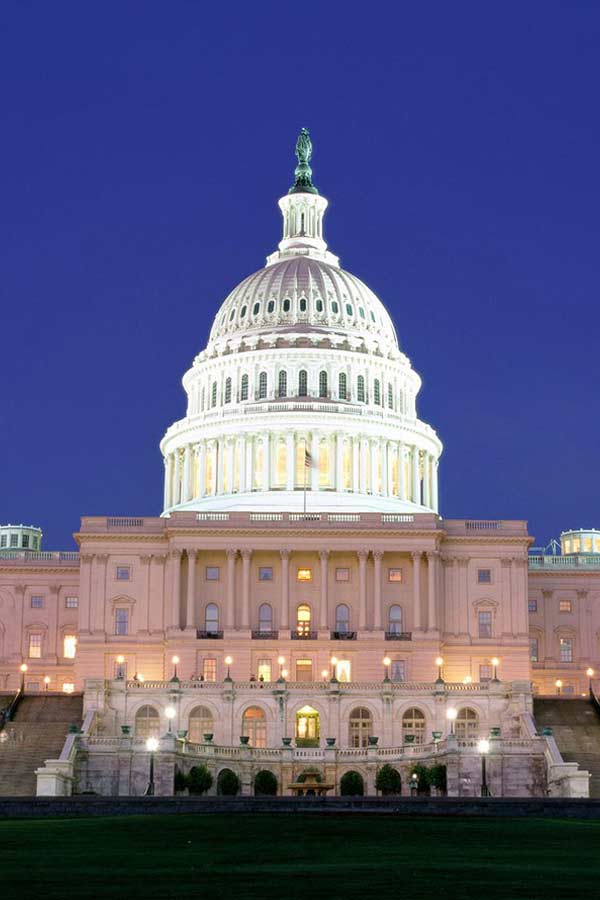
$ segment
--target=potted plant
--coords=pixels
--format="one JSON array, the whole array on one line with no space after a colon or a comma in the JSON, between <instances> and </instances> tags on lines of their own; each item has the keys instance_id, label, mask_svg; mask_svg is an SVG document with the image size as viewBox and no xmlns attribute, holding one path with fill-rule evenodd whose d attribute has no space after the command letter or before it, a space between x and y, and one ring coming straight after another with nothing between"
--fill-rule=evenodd
<instances>
[{"instance_id":1,"label":"potted plant","mask_svg":"<svg viewBox=\"0 0 600 900\"><path fill-rule=\"evenodd\" d=\"M211 743L213 739L213 733L204 733L203 736L204 742L209 743Z\"/></svg>"},{"instance_id":2,"label":"potted plant","mask_svg":"<svg viewBox=\"0 0 600 900\"><path fill-rule=\"evenodd\" d=\"M283 737L282 740L284 747L290 747L292 742L292 738L290 737Z\"/></svg>"},{"instance_id":3,"label":"potted plant","mask_svg":"<svg viewBox=\"0 0 600 900\"><path fill-rule=\"evenodd\" d=\"M415 740L415 734L410 734L410 733L404 735L404 742L407 744L414 744Z\"/></svg>"},{"instance_id":4,"label":"potted plant","mask_svg":"<svg viewBox=\"0 0 600 900\"><path fill-rule=\"evenodd\" d=\"M368 738L368 745L373 747L377 746L378 742L378 736L369 735Z\"/></svg>"},{"instance_id":5,"label":"potted plant","mask_svg":"<svg viewBox=\"0 0 600 900\"><path fill-rule=\"evenodd\" d=\"M334 737L328 737L330 738L326 738L326 743L328 747L334 747L336 742L336 738Z\"/></svg>"},{"instance_id":6,"label":"potted plant","mask_svg":"<svg viewBox=\"0 0 600 900\"><path fill-rule=\"evenodd\" d=\"M121 731L123 736L127 736L130 734L131 730L131 726L129 725L121 725Z\"/></svg>"},{"instance_id":7,"label":"potted plant","mask_svg":"<svg viewBox=\"0 0 600 900\"><path fill-rule=\"evenodd\" d=\"M249 736L247 735L241 735L240 738L241 745L246 746L249 744Z\"/></svg>"},{"instance_id":8,"label":"potted plant","mask_svg":"<svg viewBox=\"0 0 600 900\"><path fill-rule=\"evenodd\" d=\"M177 735L181 740L185 740L187 736L189 730L185 729L183 730L179 730L177 731Z\"/></svg>"}]
</instances>

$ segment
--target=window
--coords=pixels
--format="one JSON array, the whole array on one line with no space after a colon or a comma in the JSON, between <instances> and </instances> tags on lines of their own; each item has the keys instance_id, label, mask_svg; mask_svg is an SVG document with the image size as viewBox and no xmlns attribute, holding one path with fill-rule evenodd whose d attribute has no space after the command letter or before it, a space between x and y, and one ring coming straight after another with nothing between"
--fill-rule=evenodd
<instances>
[{"instance_id":1,"label":"window","mask_svg":"<svg viewBox=\"0 0 600 900\"><path fill-rule=\"evenodd\" d=\"M339 399L347 400L347 377L345 373L340 373L338 383L338 391Z\"/></svg>"},{"instance_id":2,"label":"window","mask_svg":"<svg viewBox=\"0 0 600 900\"><path fill-rule=\"evenodd\" d=\"M392 634L402 634L402 608L398 605L391 605L389 612L389 632Z\"/></svg>"},{"instance_id":3,"label":"window","mask_svg":"<svg viewBox=\"0 0 600 900\"><path fill-rule=\"evenodd\" d=\"M135 737L144 740L152 737L159 738L160 734L160 720L158 711L153 706L145 705L138 709L135 716Z\"/></svg>"},{"instance_id":4,"label":"window","mask_svg":"<svg viewBox=\"0 0 600 900\"><path fill-rule=\"evenodd\" d=\"M312 568L298 568L297 573L297 582L312 582Z\"/></svg>"},{"instance_id":5,"label":"window","mask_svg":"<svg viewBox=\"0 0 600 900\"><path fill-rule=\"evenodd\" d=\"M313 662L309 659L300 659L296 661L296 682L313 682Z\"/></svg>"},{"instance_id":6,"label":"window","mask_svg":"<svg viewBox=\"0 0 600 900\"><path fill-rule=\"evenodd\" d=\"M211 682L216 682L217 672L217 660L214 658L204 658L202 668L202 673L204 681Z\"/></svg>"},{"instance_id":7,"label":"window","mask_svg":"<svg viewBox=\"0 0 600 900\"><path fill-rule=\"evenodd\" d=\"M326 398L328 394L328 376L326 371L321 371L319 375L319 398Z\"/></svg>"},{"instance_id":8,"label":"window","mask_svg":"<svg viewBox=\"0 0 600 900\"><path fill-rule=\"evenodd\" d=\"M363 308L361 307L359 307L359 314L362 319L366 318L365 317L365 312Z\"/></svg>"},{"instance_id":9,"label":"window","mask_svg":"<svg viewBox=\"0 0 600 900\"><path fill-rule=\"evenodd\" d=\"M364 376L359 375L357 379L357 398L358 402L365 402L365 387Z\"/></svg>"},{"instance_id":10,"label":"window","mask_svg":"<svg viewBox=\"0 0 600 900\"><path fill-rule=\"evenodd\" d=\"M298 396L307 396L307 374L306 370L302 370L299 372L298 383Z\"/></svg>"},{"instance_id":11,"label":"window","mask_svg":"<svg viewBox=\"0 0 600 900\"><path fill-rule=\"evenodd\" d=\"M39 691L40 687L40 683L36 681L28 681L26 686L27 692L34 692Z\"/></svg>"},{"instance_id":12,"label":"window","mask_svg":"<svg viewBox=\"0 0 600 900\"><path fill-rule=\"evenodd\" d=\"M337 661L337 663L335 666L335 675L339 682L350 682L351 678L351 664L349 660L342 659Z\"/></svg>"},{"instance_id":13,"label":"window","mask_svg":"<svg viewBox=\"0 0 600 900\"><path fill-rule=\"evenodd\" d=\"M189 717L188 736L188 740L193 743L200 743L204 741L204 735L214 733L214 720L211 712L206 706L198 706L192 710Z\"/></svg>"},{"instance_id":14,"label":"window","mask_svg":"<svg viewBox=\"0 0 600 900\"><path fill-rule=\"evenodd\" d=\"M75 687L74 683L68 682L63 682L62 687L62 691L67 694L70 694L74 692L75 688Z\"/></svg>"},{"instance_id":15,"label":"window","mask_svg":"<svg viewBox=\"0 0 600 900\"><path fill-rule=\"evenodd\" d=\"M63 657L67 659L72 659L76 657L77 636L68 634L64 636L63 643Z\"/></svg>"},{"instance_id":16,"label":"window","mask_svg":"<svg viewBox=\"0 0 600 900\"><path fill-rule=\"evenodd\" d=\"M379 379L374 379L374 403L379 406L381 402L381 392L380 383Z\"/></svg>"},{"instance_id":17,"label":"window","mask_svg":"<svg viewBox=\"0 0 600 900\"><path fill-rule=\"evenodd\" d=\"M24 548L28 548L29 546L29 535L23 534L22 537L22 547Z\"/></svg>"},{"instance_id":18,"label":"window","mask_svg":"<svg viewBox=\"0 0 600 900\"><path fill-rule=\"evenodd\" d=\"M491 583L491 569L478 569L478 583L487 584Z\"/></svg>"},{"instance_id":19,"label":"window","mask_svg":"<svg viewBox=\"0 0 600 900\"><path fill-rule=\"evenodd\" d=\"M290 300L288 299L284 299L283 304L283 312L286 313L290 311Z\"/></svg>"},{"instance_id":20,"label":"window","mask_svg":"<svg viewBox=\"0 0 600 900\"><path fill-rule=\"evenodd\" d=\"M537 612L537 599L533 598L529 598L528 603L528 610L530 613Z\"/></svg>"},{"instance_id":21,"label":"window","mask_svg":"<svg viewBox=\"0 0 600 900\"><path fill-rule=\"evenodd\" d=\"M130 579L131 570L129 566L117 566L116 571L116 580L123 581L129 581Z\"/></svg>"},{"instance_id":22,"label":"window","mask_svg":"<svg viewBox=\"0 0 600 900\"><path fill-rule=\"evenodd\" d=\"M573 662L573 639L569 638L560 638L559 642L560 650L560 662Z\"/></svg>"},{"instance_id":23,"label":"window","mask_svg":"<svg viewBox=\"0 0 600 900\"><path fill-rule=\"evenodd\" d=\"M279 372L278 381L278 396L281 398L285 398L287 395L287 371L283 370Z\"/></svg>"},{"instance_id":24,"label":"window","mask_svg":"<svg viewBox=\"0 0 600 900\"><path fill-rule=\"evenodd\" d=\"M65 598L65 608L78 608L78 597L73 596L69 596Z\"/></svg>"},{"instance_id":25,"label":"window","mask_svg":"<svg viewBox=\"0 0 600 900\"><path fill-rule=\"evenodd\" d=\"M230 377L228 377L225 382L225 393L224 402L227 404L231 402L232 388L232 382Z\"/></svg>"},{"instance_id":26,"label":"window","mask_svg":"<svg viewBox=\"0 0 600 900\"><path fill-rule=\"evenodd\" d=\"M258 660L257 670L258 676L259 681L271 682L272 677L271 658L263 658Z\"/></svg>"},{"instance_id":27,"label":"window","mask_svg":"<svg viewBox=\"0 0 600 900\"><path fill-rule=\"evenodd\" d=\"M559 612L564 613L572 613L572 601L569 599L560 599L559 602Z\"/></svg>"},{"instance_id":28,"label":"window","mask_svg":"<svg viewBox=\"0 0 600 900\"><path fill-rule=\"evenodd\" d=\"M259 384L258 399L266 399L267 395L267 373L262 371L259 375Z\"/></svg>"},{"instance_id":29,"label":"window","mask_svg":"<svg viewBox=\"0 0 600 900\"><path fill-rule=\"evenodd\" d=\"M538 638L530 638L530 662L539 662L539 655Z\"/></svg>"},{"instance_id":30,"label":"window","mask_svg":"<svg viewBox=\"0 0 600 900\"><path fill-rule=\"evenodd\" d=\"M323 312L323 302L321 299L317 299L316 302L316 311L320 313Z\"/></svg>"},{"instance_id":31,"label":"window","mask_svg":"<svg viewBox=\"0 0 600 900\"><path fill-rule=\"evenodd\" d=\"M267 305L267 311L270 315L271 314L273 313L275 308L275 304L274 300L270 300Z\"/></svg>"},{"instance_id":32,"label":"window","mask_svg":"<svg viewBox=\"0 0 600 900\"><path fill-rule=\"evenodd\" d=\"M241 385L240 398L242 400L248 400L249 384L249 379L247 374L243 374L241 381Z\"/></svg>"},{"instance_id":33,"label":"window","mask_svg":"<svg viewBox=\"0 0 600 900\"><path fill-rule=\"evenodd\" d=\"M41 658L42 654L42 634L30 634L29 639L29 650L28 654L30 658Z\"/></svg>"},{"instance_id":34,"label":"window","mask_svg":"<svg viewBox=\"0 0 600 900\"><path fill-rule=\"evenodd\" d=\"M18 534L11 534L10 537L10 546L13 547L18 547Z\"/></svg>"},{"instance_id":35,"label":"window","mask_svg":"<svg viewBox=\"0 0 600 900\"><path fill-rule=\"evenodd\" d=\"M205 581L220 581L220 568L215 566L207 566L205 570Z\"/></svg>"},{"instance_id":36,"label":"window","mask_svg":"<svg viewBox=\"0 0 600 900\"><path fill-rule=\"evenodd\" d=\"M273 614L271 605L267 603L262 603L259 608L259 631L263 633L272 631L273 627Z\"/></svg>"},{"instance_id":37,"label":"window","mask_svg":"<svg viewBox=\"0 0 600 900\"><path fill-rule=\"evenodd\" d=\"M213 603L209 603L206 608L205 613L205 631L210 634L216 634L219 630L219 611L217 605Z\"/></svg>"},{"instance_id":38,"label":"window","mask_svg":"<svg viewBox=\"0 0 600 900\"><path fill-rule=\"evenodd\" d=\"M368 742L369 737L372 733L372 717L370 711L363 707L358 707L351 711L349 719L349 746L352 748L360 748L368 746Z\"/></svg>"},{"instance_id":39,"label":"window","mask_svg":"<svg viewBox=\"0 0 600 900\"><path fill-rule=\"evenodd\" d=\"M388 582L401 583L403 579L402 578L402 568L388 568Z\"/></svg>"},{"instance_id":40,"label":"window","mask_svg":"<svg viewBox=\"0 0 600 900\"><path fill-rule=\"evenodd\" d=\"M39 609L44 607L44 598L41 596L31 596L31 608Z\"/></svg>"},{"instance_id":41,"label":"window","mask_svg":"<svg viewBox=\"0 0 600 900\"><path fill-rule=\"evenodd\" d=\"M336 568L335 573L335 578L336 582L350 582L350 568Z\"/></svg>"},{"instance_id":42,"label":"window","mask_svg":"<svg viewBox=\"0 0 600 900\"><path fill-rule=\"evenodd\" d=\"M391 665L391 678L392 682L402 682L406 680L406 664L405 660L392 660Z\"/></svg>"},{"instance_id":43,"label":"window","mask_svg":"<svg viewBox=\"0 0 600 900\"><path fill-rule=\"evenodd\" d=\"M249 746L253 747L266 748L266 720L264 711L257 707L251 707L245 711L242 720L242 736L249 736Z\"/></svg>"},{"instance_id":44,"label":"window","mask_svg":"<svg viewBox=\"0 0 600 900\"><path fill-rule=\"evenodd\" d=\"M338 302L334 300L334 301L331 302L331 307L332 313L337 314L339 313L339 306Z\"/></svg>"},{"instance_id":45,"label":"window","mask_svg":"<svg viewBox=\"0 0 600 900\"><path fill-rule=\"evenodd\" d=\"M304 604L297 607L297 633L301 636L307 636L310 634L311 618L311 610L309 606Z\"/></svg>"},{"instance_id":46,"label":"window","mask_svg":"<svg viewBox=\"0 0 600 900\"><path fill-rule=\"evenodd\" d=\"M478 615L479 631L479 638L492 638L492 615L491 611L480 611Z\"/></svg>"},{"instance_id":47,"label":"window","mask_svg":"<svg viewBox=\"0 0 600 900\"><path fill-rule=\"evenodd\" d=\"M212 384L211 395L211 407L215 407L217 403L217 383L215 380Z\"/></svg>"},{"instance_id":48,"label":"window","mask_svg":"<svg viewBox=\"0 0 600 900\"><path fill-rule=\"evenodd\" d=\"M393 389L392 384L388 384L388 407L393 410Z\"/></svg>"},{"instance_id":49,"label":"window","mask_svg":"<svg viewBox=\"0 0 600 900\"><path fill-rule=\"evenodd\" d=\"M115 634L123 636L129 634L129 610L127 609L119 608L115 610Z\"/></svg>"},{"instance_id":50,"label":"window","mask_svg":"<svg viewBox=\"0 0 600 900\"><path fill-rule=\"evenodd\" d=\"M479 731L479 717L476 711L470 708L462 708L459 712L456 719L455 728L456 737L463 740L473 740L477 738Z\"/></svg>"},{"instance_id":51,"label":"window","mask_svg":"<svg viewBox=\"0 0 600 900\"><path fill-rule=\"evenodd\" d=\"M346 314L351 317L352 317L354 313L351 304L346 304L345 308L346 310Z\"/></svg>"},{"instance_id":52,"label":"window","mask_svg":"<svg viewBox=\"0 0 600 900\"><path fill-rule=\"evenodd\" d=\"M7 535L3 533L0 537L0 547L6 547L7 545Z\"/></svg>"},{"instance_id":53,"label":"window","mask_svg":"<svg viewBox=\"0 0 600 900\"><path fill-rule=\"evenodd\" d=\"M123 662L119 662L115 660L114 665L114 679L125 679L127 676L127 662L124 660Z\"/></svg>"},{"instance_id":54,"label":"window","mask_svg":"<svg viewBox=\"0 0 600 900\"><path fill-rule=\"evenodd\" d=\"M257 316L259 314L260 310L260 302L259 304L258 302L254 304L253 309L253 316Z\"/></svg>"},{"instance_id":55,"label":"window","mask_svg":"<svg viewBox=\"0 0 600 900\"><path fill-rule=\"evenodd\" d=\"M479 682L482 683L491 681L493 674L493 667L489 664L481 664L479 667Z\"/></svg>"},{"instance_id":56,"label":"window","mask_svg":"<svg viewBox=\"0 0 600 900\"><path fill-rule=\"evenodd\" d=\"M339 633L347 633L349 630L350 612L348 606L345 604L339 604L336 608L335 630Z\"/></svg>"},{"instance_id":57,"label":"window","mask_svg":"<svg viewBox=\"0 0 600 900\"><path fill-rule=\"evenodd\" d=\"M301 312L306 312L307 306L307 302L305 298L301 298L299 304L300 313Z\"/></svg>"},{"instance_id":58,"label":"window","mask_svg":"<svg viewBox=\"0 0 600 900\"><path fill-rule=\"evenodd\" d=\"M273 581L273 567L259 567L258 572L258 581Z\"/></svg>"},{"instance_id":59,"label":"window","mask_svg":"<svg viewBox=\"0 0 600 900\"><path fill-rule=\"evenodd\" d=\"M426 722L424 714L420 709L413 707L406 710L402 717L402 729L403 743L409 743L406 737L414 736L413 743L418 744L424 743L425 733L425 726Z\"/></svg>"}]
</instances>

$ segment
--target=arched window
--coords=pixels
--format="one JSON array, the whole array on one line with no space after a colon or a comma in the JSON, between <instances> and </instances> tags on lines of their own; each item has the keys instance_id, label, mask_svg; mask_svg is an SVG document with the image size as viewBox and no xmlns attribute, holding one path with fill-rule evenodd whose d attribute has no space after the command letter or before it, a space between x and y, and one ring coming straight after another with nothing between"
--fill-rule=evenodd
<instances>
[{"instance_id":1,"label":"arched window","mask_svg":"<svg viewBox=\"0 0 600 900\"><path fill-rule=\"evenodd\" d=\"M339 313L339 306L338 302L334 300L334 301L331 302L331 307L332 313L337 314Z\"/></svg>"},{"instance_id":2,"label":"arched window","mask_svg":"<svg viewBox=\"0 0 600 900\"><path fill-rule=\"evenodd\" d=\"M413 707L405 711L402 718L402 727L403 743L408 743L412 741L407 741L407 737L414 736L413 743L420 744L424 743L425 735L425 715L420 709Z\"/></svg>"},{"instance_id":3,"label":"arched window","mask_svg":"<svg viewBox=\"0 0 600 900\"><path fill-rule=\"evenodd\" d=\"M317 299L316 302L316 311L320 313L323 312L323 302L321 299Z\"/></svg>"},{"instance_id":4,"label":"arched window","mask_svg":"<svg viewBox=\"0 0 600 900\"><path fill-rule=\"evenodd\" d=\"M253 314L254 316L258 315L258 314L260 310L260 302L259 304L258 302L254 304L253 309Z\"/></svg>"},{"instance_id":5,"label":"arched window","mask_svg":"<svg viewBox=\"0 0 600 900\"><path fill-rule=\"evenodd\" d=\"M339 399L346 400L347 398L347 378L346 373L341 372L339 375L338 391Z\"/></svg>"},{"instance_id":6,"label":"arched window","mask_svg":"<svg viewBox=\"0 0 600 900\"><path fill-rule=\"evenodd\" d=\"M283 370L279 372L278 381L278 396L281 398L285 398L287 395L287 371Z\"/></svg>"},{"instance_id":7,"label":"arched window","mask_svg":"<svg viewBox=\"0 0 600 900\"><path fill-rule=\"evenodd\" d=\"M390 634L395 635L401 634L403 630L402 625L402 607L398 605L392 605L389 610L388 630Z\"/></svg>"},{"instance_id":8,"label":"arched window","mask_svg":"<svg viewBox=\"0 0 600 900\"><path fill-rule=\"evenodd\" d=\"M213 733L214 729L214 720L211 712L206 706L198 706L192 710L189 717L188 734L188 740L193 743L201 743L204 739L204 735Z\"/></svg>"},{"instance_id":9,"label":"arched window","mask_svg":"<svg viewBox=\"0 0 600 900\"><path fill-rule=\"evenodd\" d=\"M231 402L231 398L232 382L230 377L227 377L225 384L225 394L224 401L226 404Z\"/></svg>"},{"instance_id":10,"label":"arched window","mask_svg":"<svg viewBox=\"0 0 600 900\"><path fill-rule=\"evenodd\" d=\"M244 318L246 315L247 310L247 306L245 305L243 306L242 307L240 313L240 318Z\"/></svg>"},{"instance_id":11,"label":"arched window","mask_svg":"<svg viewBox=\"0 0 600 900\"><path fill-rule=\"evenodd\" d=\"M267 603L262 603L259 608L259 633L270 633L273 629L273 614L271 605Z\"/></svg>"},{"instance_id":12,"label":"arched window","mask_svg":"<svg viewBox=\"0 0 600 900\"><path fill-rule=\"evenodd\" d=\"M478 737L479 731L479 717L476 711L467 707L461 709L458 713L455 724L455 731L457 738L465 740L474 740Z\"/></svg>"},{"instance_id":13,"label":"arched window","mask_svg":"<svg viewBox=\"0 0 600 900\"><path fill-rule=\"evenodd\" d=\"M266 739L266 719L264 711L258 707L250 707L244 712L242 720L242 735L249 737L249 746L261 748L265 748L267 744Z\"/></svg>"},{"instance_id":14,"label":"arched window","mask_svg":"<svg viewBox=\"0 0 600 900\"><path fill-rule=\"evenodd\" d=\"M326 398L328 393L328 377L326 371L321 371L319 375L319 396L322 398Z\"/></svg>"},{"instance_id":15,"label":"arched window","mask_svg":"<svg viewBox=\"0 0 600 900\"><path fill-rule=\"evenodd\" d=\"M374 402L377 406L381 404L381 394L380 383L379 379L374 379Z\"/></svg>"},{"instance_id":16,"label":"arched window","mask_svg":"<svg viewBox=\"0 0 600 900\"><path fill-rule=\"evenodd\" d=\"M149 705L144 705L137 710L135 718L135 736L144 740L151 737L158 738L160 734L160 720L158 711L153 707Z\"/></svg>"},{"instance_id":17,"label":"arched window","mask_svg":"<svg viewBox=\"0 0 600 900\"><path fill-rule=\"evenodd\" d=\"M259 382L258 399L266 399L267 395L267 373L262 371L259 375Z\"/></svg>"},{"instance_id":18,"label":"arched window","mask_svg":"<svg viewBox=\"0 0 600 900\"><path fill-rule=\"evenodd\" d=\"M368 746L368 739L372 732L372 717L370 712L367 708L361 707L351 710L349 721L349 746L352 748L359 748Z\"/></svg>"},{"instance_id":19,"label":"arched window","mask_svg":"<svg viewBox=\"0 0 600 900\"><path fill-rule=\"evenodd\" d=\"M219 632L219 610L217 605L213 603L209 603L206 608L205 613L205 631L211 634L215 634Z\"/></svg>"},{"instance_id":20,"label":"arched window","mask_svg":"<svg viewBox=\"0 0 600 900\"><path fill-rule=\"evenodd\" d=\"M272 300L271 299L268 303L267 307L267 311L269 314L274 312L275 304L276 303Z\"/></svg>"},{"instance_id":21,"label":"arched window","mask_svg":"<svg viewBox=\"0 0 600 900\"><path fill-rule=\"evenodd\" d=\"M283 302L283 312L287 314L290 310L290 300L286 298Z\"/></svg>"},{"instance_id":22,"label":"arched window","mask_svg":"<svg viewBox=\"0 0 600 900\"><path fill-rule=\"evenodd\" d=\"M394 406L393 399L393 387L391 383L389 383L388 386L388 407L392 410Z\"/></svg>"},{"instance_id":23,"label":"arched window","mask_svg":"<svg viewBox=\"0 0 600 900\"><path fill-rule=\"evenodd\" d=\"M297 634L304 637L309 635L311 630L311 609L307 604L303 604L297 607Z\"/></svg>"},{"instance_id":24,"label":"arched window","mask_svg":"<svg viewBox=\"0 0 600 900\"><path fill-rule=\"evenodd\" d=\"M307 302L305 298L301 298L300 301L299 306L300 312L306 312L307 306Z\"/></svg>"},{"instance_id":25,"label":"arched window","mask_svg":"<svg viewBox=\"0 0 600 900\"><path fill-rule=\"evenodd\" d=\"M339 633L347 633L349 630L349 624L350 616L349 607L345 604L339 604L336 608L336 617L335 630Z\"/></svg>"},{"instance_id":26,"label":"arched window","mask_svg":"<svg viewBox=\"0 0 600 900\"><path fill-rule=\"evenodd\" d=\"M212 384L211 399L211 406L215 408L217 401L217 383L215 380Z\"/></svg>"},{"instance_id":27,"label":"arched window","mask_svg":"<svg viewBox=\"0 0 600 900\"><path fill-rule=\"evenodd\" d=\"M357 379L357 398L358 402L365 402L365 385L364 376L359 375Z\"/></svg>"},{"instance_id":28,"label":"arched window","mask_svg":"<svg viewBox=\"0 0 600 900\"><path fill-rule=\"evenodd\" d=\"M307 396L307 371L302 369L299 373L298 384L298 395L302 397Z\"/></svg>"},{"instance_id":29,"label":"arched window","mask_svg":"<svg viewBox=\"0 0 600 900\"><path fill-rule=\"evenodd\" d=\"M240 400L248 400L249 384L249 379L247 374L243 374L241 381Z\"/></svg>"}]
</instances>

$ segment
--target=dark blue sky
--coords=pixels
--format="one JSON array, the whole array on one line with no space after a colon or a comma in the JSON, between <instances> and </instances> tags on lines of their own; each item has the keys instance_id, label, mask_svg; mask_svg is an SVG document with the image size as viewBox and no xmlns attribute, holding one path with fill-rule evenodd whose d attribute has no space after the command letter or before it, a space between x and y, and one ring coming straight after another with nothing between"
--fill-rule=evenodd
<instances>
[{"instance_id":1,"label":"dark blue sky","mask_svg":"<svg viewBox=\"0 0 600 900\"><path fill-rule=\"evenodd\" d=\"M41 524L47 548L69 548L81 514L152 515L161 510L163 466L157 445L165 428L185 411L180 378L202 346L219 305L234 285L262 264L281 236L277 199L291 183L295 134L305 124L312 132L314 181L331 202L325 232L332 250L377 292L394 317L403 348L424 378L419 414L436 428L446 446L441 469L441 512L448 517L527 518L539 544L569 527L600 526L599 395L600 7L581 3L329 3L306 5L278 2L9 2L0 7L0 67L3 129L0 144L0 380L0 520Z\"/></svg>"}]
</instances>

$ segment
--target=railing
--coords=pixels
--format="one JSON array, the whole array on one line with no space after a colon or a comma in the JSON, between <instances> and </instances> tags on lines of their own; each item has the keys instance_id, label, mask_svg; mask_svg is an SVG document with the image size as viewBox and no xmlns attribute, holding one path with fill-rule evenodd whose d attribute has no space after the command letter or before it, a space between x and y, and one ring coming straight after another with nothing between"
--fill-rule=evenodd
<instances>
[{"instance_id":1,"label":"railing","mask_svg":"<svg viewBox=\"0 0 600 900\"><path fill-rule=\"evenodd\" d=\"M79 553L76 551L38 551L16 550L4 550L0 552L0 565L4 562L9 563L15 562L28 564L51 563L54 565L71 565L79 563Z\"/></svg>"},{"instance_id":2,"label":"railing","mask_svg":"<svg viewBox=\"0 0 600 900\"><path fill-rule=\"evenodd\" d=\"M483 520L478 521L465 521L465 530L499 530L501 526L501 521Z\"/></svg>"},{"instance_id":3,"label":"railing","mask_svg":"<svg viewBox=\"0 0 600 900\"><path fill-rule=\"evenodd\" d=\"M355 631L331 631L331 639L336 640L356 640L357 634Z\"/></svg>"},{"instance_id":4,"label":"railing","mask_svg":"<svg viewBox=\"0 0 600 900\"><path fill-rule=\"evenodd\" d=\"M260 639L271 640L278 639L279 632L272 630L252 630L251 635L252 639L262 640Z\"/></svg>"},{"instance_id":5,"label":"railing","mask_svg":"<svg viewBox=\"0 0 600 900\"><path fill-rule=\"evenodd\" d=\"M600 554L574 554L570 555L530 555L528 558L529 569L552 568L570 569L581 568L587 568L600 569Z\"/></svg>"},{"instance_id":6,"label":"railing","mask_svg":"<svg viewBox=\"0 0 600 900\"><path fill-rule=\"evenodd\" d=\"M2 731L6 723L12 720L19 704L23 696L23 689L21 685L7 707L0 711L0 731Z\"/></svg>"},{"instance_id":7,"label":"railing","mask_svg":"<svg viewBox=\"0 0 600 900\"><path fill-rule=\"evenodd\" d=\"M274 690L299 691L303 693L330 691L348 693L362 693L366 691L383 691L397 693L435 693L441 689L447 693L461 693L472 694L489 692L494 685L498 687L502 683L474 682L466 684L462 682L455 683L447 682L441 684L434 682L382 681L369 682L317 681L296 681L280 680L268 682L240 680L226 681L179 681L180 690L201 690L218 693L231 689L232 683L237 691L252 690ZM173 682L164 680L150 680L142 681L128 680L126 684L128 690L139 691L167 691L173 689ZM505 692L510 685L504 684L501 689Z\"/></svg>"},{"instance_id":8,"label":"railing","mask_svg":"<svg viewBox=\"0 0 600 900\"><path fill-rule=\"evenodd\" d=\"M304 632L292 631L291 634L291 639L296 640L314 640L318 638L318 631L308 631Z\"/></svg>"},{"instance_id":9,"label":"railing","mask_svg":"<svg viewBox=\"0 0 600 900\"><path fill-rule=\"evenodd\" d=\"M144 526L144 518L120 517L109 517L107 520L107 528L117 528L142 527Z\"/></svg>"},{"instance_id":10,"label":"railing","mask_svg":"<svg viewBox=\"0 0 600 900\"><path fill-rule=\"evenodd\" d=\"M386 631L385 634L385 640L396 641L410 641L412 638L412 632Z\"/></svg>"},{"instance_id":11,"label":"railing","mask_svg":"<svg viewBox=\"0 0 600 900\"><path fill-rule=\"evenodd\" d=\"M197 513L196 518L197 521L229 521L229 513L206 512L204 513Z\"/></svg>"},{"instance_id":12,"label":"railing","mask_svg":"<svg viewBox=\"0 0 600 900\"><path fill-rule=\"evenodd\" d=\"M197 639L223 639L223 631L217 631L197 630L196 635Z\"/></svg>"}]
</instances>

